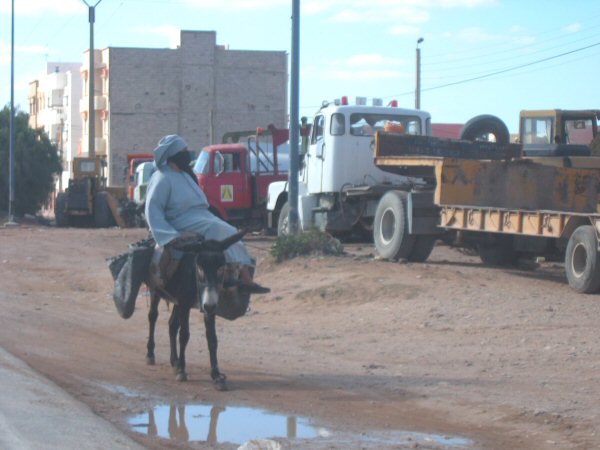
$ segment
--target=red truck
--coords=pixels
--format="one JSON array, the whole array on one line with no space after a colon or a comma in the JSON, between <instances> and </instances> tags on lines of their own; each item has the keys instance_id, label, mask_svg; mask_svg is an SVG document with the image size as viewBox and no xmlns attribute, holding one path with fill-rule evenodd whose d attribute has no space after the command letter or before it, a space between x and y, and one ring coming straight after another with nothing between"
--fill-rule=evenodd
<instances>
[{"instance_id":1,"label":"red truck","mask_svg":"<svg viewBox=\"0 0 600 450\"><path fill-rule=\"evenodd\" d=\"M226 133L223 137L223 143L210 145L202 149L198 156L193 169L197 176L199 185L206 195L213 213L233 225L256 230L265 228L267 223L266 203L268 186L275 181L284 181L288 179L289 142L289 129L276 129L272 124L265 130L260 128L254 131ZM306 137L309 131L304 127L300 133Z\"/></svg>"},{"instance_id":2,"label":"red truck","mask_svg":"<svg viewBox=\"0 0 600 450\"><path fill-rule=\"evenodd\" d=\"M136 184L135 175L137 167L142 163L147 162L153 162L153 153L130 153L127 156L128 165L127 163L127 170L128 188L127 197L130 201L134 201L134 189Z\"/></svg>"}]
</instances>

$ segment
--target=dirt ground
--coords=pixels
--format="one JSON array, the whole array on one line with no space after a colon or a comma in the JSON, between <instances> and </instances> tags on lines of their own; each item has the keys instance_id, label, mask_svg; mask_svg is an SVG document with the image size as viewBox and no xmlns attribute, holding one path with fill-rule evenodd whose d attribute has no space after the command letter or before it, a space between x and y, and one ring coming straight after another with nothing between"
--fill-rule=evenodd
<instances>
[{"instance_id":1,"label":"dirt ground","mask_svg":"<svg viewBox=\"0 0 600 450\"><path fill-rule=\"evenodd\" d=\"M167 306L161 304L157 332L157 365L145 365L148 300L141 292L134 315L126 321L118 316L111 297L112 281L104 258L124 252L128 244L147 236L142 229L58 229L31 224L0 230L0 302L0 344L149 449L176 448L238 448L226 443L166 439L132 431L128 418L157 406L202 404L262 408L283 414L310 418L331 431L330 437L310 440L277 439L284 448L457 448L496 449L600 449L600 341L598 336L599 296L575 294L566 283L561 263L543 263L537 268L498 269L482 266L478 258L439 244L426 264L392 263L375 259L371 244L350 244L344 257L304 257L275 265L269 254L270 238L250 235L245 241L259 261L257 280L273 289L271 294L253 297L249 314L233 322L218 319L220 368L228 375L229 392L217 392L212 386L201 314L193 313L188 351L188 383L177 382L168 362ZM465 438L467 443L450 439L443 445L432 440L393 442L399 431Z\"/></svg>"}]
</instances>

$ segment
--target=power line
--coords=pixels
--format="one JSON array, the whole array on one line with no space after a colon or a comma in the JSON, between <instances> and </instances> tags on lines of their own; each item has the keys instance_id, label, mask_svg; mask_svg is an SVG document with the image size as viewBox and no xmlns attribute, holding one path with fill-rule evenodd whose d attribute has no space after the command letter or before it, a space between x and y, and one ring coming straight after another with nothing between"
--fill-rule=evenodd
<instances>
[{"instance_id":1,"label":"power line","mask_svg":"<svg viewBox=\"0 0 600 450\"><path fill-rule=\"evenodd\" d=\"M513 43L502 42L496 44L480 46L466 50L461 51L461 55L481 51L482 53L469 57L457 59L450 59L447 52L435 54L436 53L428 54L434 58L436 62L425 63L422 65L433 65L447 61L455 61L479 58L483 56L509 52L516 50L528 48L536 44L529 44L520 46L515 48L511 46L510 48L497 51L498 52L490 53L490 49L502 47ZM586 26L584 21L584 29L575 33L577 34L584 33L599 27L596 19L600 18L600 15L596 15L588 18L588 23L596 24L591 26ZM554 32L561 31L554 28L530 35L528 37L538 38ZM571 36L569 35L560 35L544 39L544 43Z\"/></svg>"},{"instance_id":2,"label":"power line","mask_svg":"<svg viewBox=\"0 0 600 450\"><path fill-rule=\"evenodd\" d=\"M584 41L589 41L590 37L586 37L574 40L554 46L538 50L536 50L526 54L521 54L510 57L507 57L486 62L480 58L479 61L482 65L484 63L489 66L494 65L498 63L521 59L526 57L530 58L532 56L537 54L541 54L545 53L577 43ZM473 67L469 65L462 65L457 67L449 67L437 68L438 71L443 71L446 77L448 72L461 70ZM599 35L595 35L590 38L598 39ZM454 76L460 76L459 74Z\"/></svg>"},{"instance_id":3,"label":"power line","mask_svg":"<svg viewBox=\"0 0 600 450\"><path fill-rule=\"evenodd\" d=\"M422 89L422 91L430 91L452 86L466 83L486 78L516 70L565 56L571 54L586 50L593 47L600 46L600 42L599 42L573 50L552 56L516 66L474 77L444 84L432 87ZM402 96L415 94L413 90L398 94L394 96Z\"/></svg>"}]
</instances>

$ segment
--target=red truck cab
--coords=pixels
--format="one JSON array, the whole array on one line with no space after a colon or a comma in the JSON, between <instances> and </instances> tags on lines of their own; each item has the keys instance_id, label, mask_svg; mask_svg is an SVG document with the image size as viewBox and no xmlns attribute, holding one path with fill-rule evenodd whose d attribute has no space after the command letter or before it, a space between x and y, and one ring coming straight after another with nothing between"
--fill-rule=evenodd
<instances>
[{"instance_id":1,"label":"red truck cab","mask_svg":"<svg viewBox=\"0 0 600 450\"><path fill-rule=\"evenodd\" d=\"M153 161L153 153L131 153L127 155L127 174L128 192L127 194L130 201L134 201L134 190L136 182L135 177L136 169L140 164L144 162Z\"/></svg>"},{"instance_id":2,"label":"red truck cab","mask_svg":"<svg viewBox=\"0 0 600 450\"><path fill-rule=\"evenodd\" d=\"M212 212L231 224L252 229L262 229L266 223L266 200L269 183L288 179L287 151L285 143L288 139L288 130L274 130L266 136L259 132L249 136L238 136L238 143L213 144L203 148L196 161L193 169L197 176L199 185L207 197Z\"/></svg>"}]
</instances>

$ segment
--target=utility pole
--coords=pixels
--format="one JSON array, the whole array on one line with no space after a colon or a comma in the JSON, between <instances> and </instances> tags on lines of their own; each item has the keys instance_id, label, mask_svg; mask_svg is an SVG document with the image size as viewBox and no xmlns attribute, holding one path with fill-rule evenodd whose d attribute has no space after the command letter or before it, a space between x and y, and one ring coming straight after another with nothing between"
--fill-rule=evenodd
<instances>
[{"instance_id":1,"label":"utility pole","mask_svg":"<svg viewBox=\"0 0 600 450\"><path fill-rule=\"evenodd\" d=\"M94 94L94 73L95 69L94 62L94 32L95 12L95 8L102 0L98 0L93 6L88 4L86 0L81 0L88 6L89 14L90 33L89 56L88 81L88 101L89 99L88 108L88 157L95 157L95 117Z\"/></svg>"},{"instance_id":2,"label":"utility pole","mask_svg":"<svg viewBox=\"0 0 600 450\"><path fill-rule=\"evenodd\" d=\"M292 32L291 55L290 100L290 152L289 175L289 196L288 200L290 207L288 221L290 234L298 234L298 197L299 141L300 136L299 127L299 48L300 0L292 0Z\"/></svg>"},{"instance_id":3,"label":"utility pole","mask_svg":"<svg viewBox=\"0 0 600 450\"><path fill-rule=\"evenodd\" d=\"M14 218L15 196L15 130L14 117L15 113L14 108L14 0L12 0L11 29L11 81L10 108L9 131L9 194L8 217L8 223L5 225L15 225Z\"/></svg>"},{"instance_id":4,"label":"utility pole","mask_svg":"<svg viewBox=\"0 0 600 450\"><path fill-rule=\"evenodd\" d=\"M421 58L419 45L425 40L422 37L417 40L416 53L416 79L415 102L415 109L420 109L420 94L421 88L420 84L421 70Z\"/></svg>"}]
</instances>

